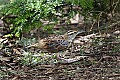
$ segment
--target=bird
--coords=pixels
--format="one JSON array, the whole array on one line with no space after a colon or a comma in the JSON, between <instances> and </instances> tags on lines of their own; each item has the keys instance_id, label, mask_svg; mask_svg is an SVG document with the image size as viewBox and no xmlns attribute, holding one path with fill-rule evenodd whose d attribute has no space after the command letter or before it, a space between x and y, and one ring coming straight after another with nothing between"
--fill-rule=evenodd
<instances>
[{"instance_id":1,"label":"bird","mask_svg":"<svg viewBox=\"0 0 120 80\"><path fill-rule=\"evenodd\" d=\"M64 51L70 47L73 41L77 35L84 32L85 31L80 31L70 30L65 33L66 34L61 35L51 36L38 40L38 43L37 43L33 45L30 46L32 47L36 47L51 53L56 53L62 51Z\"/></svg>"}]
</instances>

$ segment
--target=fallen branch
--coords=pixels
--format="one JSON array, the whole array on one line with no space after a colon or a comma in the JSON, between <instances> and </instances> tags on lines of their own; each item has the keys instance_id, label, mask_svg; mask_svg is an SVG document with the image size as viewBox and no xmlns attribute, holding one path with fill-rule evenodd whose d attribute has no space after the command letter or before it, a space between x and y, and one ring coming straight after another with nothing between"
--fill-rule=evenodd
<instances>
[{"instance_id":1,"label":"fallen branch","mask_svg":"<svg viewBox=\"0 0 120 80\"><path fill-rule=\"evenodd\" d=\"M86 57L89 57L87 56L77 56L74 58L67 59L63 58L62 58L58 56L58 59L62 61L59 63L72 63L80 60Z\"/></svg>"}]
</instances>

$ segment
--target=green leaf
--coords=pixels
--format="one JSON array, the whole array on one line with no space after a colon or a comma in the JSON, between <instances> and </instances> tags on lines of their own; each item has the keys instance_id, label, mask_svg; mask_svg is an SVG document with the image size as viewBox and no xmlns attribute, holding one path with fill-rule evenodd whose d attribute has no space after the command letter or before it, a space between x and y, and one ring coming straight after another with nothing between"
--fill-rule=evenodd
<instances>
[{"instance_id":1,"label":"green leaf","mask_svg":"<svg viewBox=\"0 0 120 80\"><path fill-rule=\"evenodd\" d=\"M2 36L7 38L9 37L12 38L13 36L13 34L9 34Z\"/></svg>"},{"instance_id":2,"label":"green leaf","mask_svg":"<svg viewBox=\"0 0 120 80\"><path fill-rule=\"evenodd\" d=\"M16 32L15 35L16 37L20 37L20 32Z\"/></svg>"}]
</instances>

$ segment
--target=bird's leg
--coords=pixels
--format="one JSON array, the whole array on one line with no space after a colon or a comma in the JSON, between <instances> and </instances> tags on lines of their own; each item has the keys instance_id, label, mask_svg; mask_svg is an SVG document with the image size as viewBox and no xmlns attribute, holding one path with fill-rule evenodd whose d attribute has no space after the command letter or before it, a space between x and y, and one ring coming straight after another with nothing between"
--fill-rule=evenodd
<instances>
[{"instance_id":1,"label":"bird's leg","mask_svg":"<svg viewBox=\"0 0 120 80\"><path fill-rule=\"evenodd\" d=\"M65 58L66 54L70 53L68 51L67 49L66 52L65 50L62 56L63 57Z\"/></svg>"},{"instance_id":2,"label":"bird's leg","mask_svg":"<svg viewBox=\"0 0 120 80\"><path fill-rule=\"evenodd\" d=\"M65 58L66 54L70 53L70 55L72 55L72 58L73 56L76 56L72 54L74 50L74 46L73 43L70 43L70 45L68 47L69 50L66 50L67 51L61 52L62 53L60 56L62 57ZM69 49L71 47L71 49ZM70 51L69 51L70 50Z\"/></svg>"},{"instance_id":3,"label":"bird's leg","mask_svg":"<svg viewBox=\"0 0 120 80\"><path fill-rule=\"evenodd\" d=\"M75 54L73 54L74 48L74 43L73 42L77 35L78 35L83 32L86 32L84 31L78 31L77 33L70 37L72 38L68 41L70 41L70 44L68 48L71 47L70 54L71 52L72 57L75 57Z\"/></svg>"},{"instance_id":4,"label":"bird's leg","mask_svg":"<svg viewBox=\"0 0 120 80\"><path fill-rule=\"evenodd\" d=\"M73 54L74 49L74 45L72 44L71 43L71 48L70 53L72 57L75 57L75 54Z\"/></svg>"}]
</instances>

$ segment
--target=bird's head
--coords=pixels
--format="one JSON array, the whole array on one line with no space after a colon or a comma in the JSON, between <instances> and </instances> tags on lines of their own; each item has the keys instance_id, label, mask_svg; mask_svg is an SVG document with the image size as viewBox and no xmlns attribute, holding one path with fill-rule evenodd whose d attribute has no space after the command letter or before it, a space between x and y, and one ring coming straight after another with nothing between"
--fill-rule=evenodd
<instances>
[{"instance_id":1,"label":"bird's head","mask_svg":"<svg viewBox=\"0 0 120 80\"><path fill-rule=\"evenodd\" d=\"M73 38L74 40L76 36L81 33L86 32L84 31L79 31L73 30L69 30L69 31L64 34L64 35L68 41L72 42L73 40Z\"/></svg>"}]
</instances>

